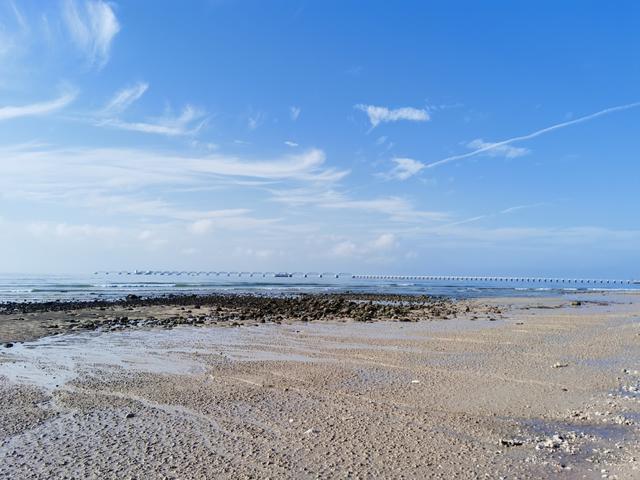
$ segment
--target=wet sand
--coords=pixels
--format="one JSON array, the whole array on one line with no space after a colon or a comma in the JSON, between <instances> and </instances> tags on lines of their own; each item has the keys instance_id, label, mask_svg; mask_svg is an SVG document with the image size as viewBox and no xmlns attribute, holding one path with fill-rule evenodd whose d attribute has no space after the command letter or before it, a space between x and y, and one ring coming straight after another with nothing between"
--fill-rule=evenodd
<instances>
[{"instance_id":1,"label":"wet sand","mask_svg":"<svg viewBox=\"0 0 640 480\"><path fill-rule=\"evenodd\" d=\"M0 321L4 341L31 338L0 351L0 478L408 478L639 478L640 470L640 296L612 295L573 305L571 299L518 298L471 301L452 307L456 315L415 322L388 321L366 322L335 318L320 322L282 321L278 324L245 319L233 328L220 324L172 325L171 330L152 325L101 331L64 329L64 334L43 337L49 312L33 313L22 332L13 316Z\"/></svg>"}]
</instances>

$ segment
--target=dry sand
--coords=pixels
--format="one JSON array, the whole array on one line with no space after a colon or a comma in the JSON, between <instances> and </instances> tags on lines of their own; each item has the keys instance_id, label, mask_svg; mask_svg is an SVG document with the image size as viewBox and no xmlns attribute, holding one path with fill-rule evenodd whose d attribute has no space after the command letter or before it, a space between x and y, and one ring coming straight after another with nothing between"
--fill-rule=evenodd
<instances>
[{"instance_id":1,"label":"dry sand","mask_svg":"<svg viewBox=\"0 0 640 480\"><path fill-rule=\"evenodd\" d=\"M640 478L640 296L612 295L602 304L572 305L568 299L501 299L477 301L481 310L499 306L502 316L416 322L318 322L275 325L247 323L235 328L214 326L66 334L0 348L0 478L10 478L472 478Z\"/></svg>"}]
</instances>

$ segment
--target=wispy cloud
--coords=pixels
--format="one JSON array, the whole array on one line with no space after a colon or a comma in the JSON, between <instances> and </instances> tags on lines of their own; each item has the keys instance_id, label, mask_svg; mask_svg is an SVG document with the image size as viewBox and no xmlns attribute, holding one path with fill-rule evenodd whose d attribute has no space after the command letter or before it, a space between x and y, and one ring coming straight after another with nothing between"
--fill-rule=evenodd
<instances>
[{"instance_id":1,"label":"wispy cloud","mask_svg":"<svg viewBox=\"0 0 640 480\"><path fill-rule=\"evenodd\" d=\"M75 92L67 92L54 99L49 101L24 105L18 106L8 106L0 107L0 121L5 120L22 117L41 116L52 113L65 107L73 101L77 95Z\"/></svg>"},{"instance_id":2,"label":"wispy cloud","mask_svg":"<svg viewBox=\"0 0 640 480\"><path fill-rule=\"evenodd\" d=\"M191 105L186 105L178 116L168 113L161 117L148 118L143 121L127 121L123 119L121 114L135 102L141 98L149 88L149 84L145 82L139 82L131 86L123 88L117 91L101 111L96 114L98 118L93 120L96 125L144 133L164 135L169 137L180 136L191 136L197 134L206 124L207 120L205 111Z\"/></svg>"},{"instance_id":3,"label":"wispy cloud","mask_svg":"<svg viewBox=\"0 0 640 480\"><path fill-rule=\"evenodd\" d=\"M433 211L424 211L416 209L411 202L404 198L393 196L379 197L367 199L353 199L340 192L332 190L296 189L298 190L272 190L273 201L294 206L301 206L310 205L325 209L344 210L353 210L375 214L384 214L394 221L413 223L421 223L425 221L442 221L448 219L448 213Z\"/></svg>"},{"instance_id":4,"label":"wispy cloud","mask_svg":"<svg viewBox=\"0 0 640 480\"><path fill-rule=\"evenodd\" d=\"M559 123L530 133L494 143L487 143L483 146L477 149L467 153L458 155L450 156L426 165L427 168L431 168L446 164L451 162L468 158L487 152L493 151L516 142L532 139L553 131L592 120L605 115L638 107L640 107L640 102L634 102L601 110L597 112L568 121Z\"/></svg>"},{"instance_id":5,"label":"wispy cloud","mask_svg":"<svg viewBox=\"0 0 640 480\"><path fill-rule=\"evenodd\" d=\"M531 152L529 149L522 147L515 147L507 144L494 146L494 143L485 142L481 139L475 139L467 144L468 147L474 150L485 149L484 154L495 157L499 156L511 159L526 155Z\"/></svg>"},{"instance_id":6,"label":"wispy cloud","mask_svg":"<svg viewBox=\"0 0 640 480\"><path fill-rule=\"evenodd\" d=\"M149 86L147 82L139 82L132 86L124 88L116 92L100 113L104 115L110 115L122 113L124 111L132 104L138 100L147 90Z\"/></svg>"},{"instance_id":7,"label":"wispy cloud","mask_svg":"<svg viewBox=\"0 0 640 480\"><path fill-rule=\"evenodd\" d=\"M3 198L13 201L25 201L35 205L44 204L52 208L80 208L108 215L154 222L171 222L182 226L178 230L198 237L214 232L243 231L278 231L283 228L277 215L254 215L241 201L232 208L220 208L221 203L226 204L223 194L202 197L199 189L227 188L232 185L235 191L253 191L252 195L265 195L265 182L273 184L316 186L336 182L349 173L326 166L324 151L312 149L296 154L264 159L217 154L189 156L152 150L113 148L55 148L40 144L23 144L9 147L0 147L0 188ZM57 230L51 227L46 231L55 234L72 231L64 226ZM82 235L87 232L79 228Z\"/></svg>"},{"instance_id":8,"label":"wispy cloud","mask_svg":"<svg viewBox=\"0 0 640 480\"><path fill-rule=\"evenodd\" d=\"M486 244L518 246L527 244L520 242L534 242L537 247L544 245L556 248L581 245L607 245L609 249L622 248L634 248L640 240L640 230L616 230L593 226L557 227L500 227L490 228L474 226L466 226L460 225L448 229L444 232L437 228L422 230L421 235L431 235L433 239L439 239L447 245L454 241L477 246L479 241Z\"/></svg>"},{"instance_id":9,"label":"wispy cloud","mask_svg":"<svg viewBox=\"0 0 640 480\"><path fill-rule=\"evenodd\" d=\"M66 0L63 9L63 17L68 30L75 44L87 58L91 64L101 68L108 62L113 39L120 30L119 22L110 4L100 0L86 0L79 5L75 0Z\"/></svg>"},{"instance_id":10,"label":"wispy cloud","mask_svg":"<svg viewBox=\"0 0 640 480\"><path fill-rule=\"evenodd\" d=\"M298 143L291 141L285 141L284 144L290 147L298 147L299 145Z\"/></svg>"},{"instance_id":11,"label":"wispy cloud","mask_svg":"<svg viewBox=\"0 0 640 480\"><path fill-rule=\"evenodd\" d=\"M366 256L387 251L397 246L397 236L391 233L383 233L373 239L368 241L361 241L357 243L352 240L341 240L329 249L330 256L343 257L351 257Z\"/></svg>"},{"instance_id":12,"label":"wispy cloud","mask_svg":"<svg viewBox=\"0 0 640 480\"><path fill-rule=\"evenodd\" d=\"M34 222L27 225L29 232L37 236L47 236L54 235L58 237L75 239L97 237L95 238L114 237L120 234L121 230L116 227L99 226L87 224L80 224L80 225L64 223L38 222Z\"/></svg>"},{"instance_id":13,"label":"wispy cloud","mask_svg":"<svg viewBox=\"0 0 640 480\"><path fill-rule=\"evenodd\" d=\"M426 109L419 109L411 107L405 107L394 109L390 109L386 107L362 104L358 104L353 107L366 113L373 129L379 125L379 124L389 122L394 122L402 120L411 121L416 121L421 122L430 120L430 116Z\"/></svg>"},{"instance_id":14,"label":"wispy cloud","mask_svg":"<svg viewBox=\"0 0 640 480\"><path fill-rule=\"evenodd\" d=\"M28 37L30 33L30 27L24 15L17 6L13 0L0 5L0 59L7 60L3 57L7 57L22 49L24 44L28 42ZM3 70L0 65L0 72Z\"/></svg>"},{"instance_id":15,"label":"wispy cloud","mask_svg":"<svg viewBox=\"0 0 640 480\"><path fill-rule=\"evenodd\" d=\"M393 158L392 161L396 164L393 169L383 175L384 178L399 180L406 180L415 175L425 168L424 163L410 158Z\"/></svg>"},{"instance_id":16,"label":"wispy cloud","mask_svg":"<svg viewBox=\"0 0 640 480\"><path fill-rule=\"evenodd\" d=\"M479 215L465 219L448 223L437 228L445 229L479 221L500 216L501 215L507 215L519 211L527 209L536 208L544 206L548 206L550 204L542 202L542 203L529 204L523 205L518 205L506 208L498 212Z\"/></svg>"},{"instance_id":17,"label":"wispy cloud","mask_svg":"<svg viewBox=\"0 0 640 480\"><path fill-rule=\"evenodd\" d=\"M520 210L540 207L545 206L549 206L550 204L545 202L541 202L539 203L524 205L518 205L511 207L505 209L499 212L501 214L506 214L513 213Z\"/></svg>"},{"instance_id":18,"label":"wispy cloud","mask_svg":"<svg viewBox=\"0 0 640 480\"><path fill-rule=\"evenodd\" d=\"M397 240L395 235L391 233L384 233L379 236L370 242L369 245L370 248L376 250L386 250L392 248L396 245Z\"/></svg>"},{"instance_id":19,"label":"wispy cloud","mask_svg":"<svg viewBox=\"0 0 640 480\"><path fill-rule=\"evenodd\" d=\"M289 110L291 120L296 121L299 117L302 109L296 106L291 106Z\"/></svg>"},{"instance_id":20,"label":"wispy cloud","mask_svg":"<svg viewBox=\"0 0 640 480\"><path fill-rule=\"evenodd\" d=\"M199 132L206 123L205 112L191 105L187 105L179 116L166 116L142 122L129 122L116 118L112 118L98 121L96 125L105 126L132 131L169 136L187 136L194 135Z\"/></svg>"},{"instance_id":21,"label":"wispy cloud","mask_svg":"<svg viewBox=\"0 0 640 480\"><path fill-rule=\"evenodd\" d=\"M144 149L106 148L54 148L44 145L27 144L10 147L0 147L0 191L6 192L29 191L44 194L62 194L72 189L86 191L98 191L124 189L128 191L163 186L211 186L219 180L223 183L230 179L244 179L319 183L336 182L349 173L325 166L326 158L323 150L311 149L298 153L267 159L254 159L215 153L199 156L189 156Z\"/></svg>"},{"instance_id":22,"label":"wispy cloud","mask_svg":"<svg viewBox=\"0 0 640 480\"><path fill-rule=\"evenodd\" d=\"M9 1L9 5L14 14L16 21L22 30L25 31L29 30L29 27L27 22L24 16L17 6L14 1Z\"/></svg>"},{"instance_id":23,"label":"wispy cloud","mask_svg":"<svg viewBox=\"0 0 640 480\"><path fill-rule=\"evenodd\" d=\"M259 111L250 113L247 121L247 125L250 130L254 130L261 126L266 120L267 116L264 112Z\"/></svg>"}]
</instances>

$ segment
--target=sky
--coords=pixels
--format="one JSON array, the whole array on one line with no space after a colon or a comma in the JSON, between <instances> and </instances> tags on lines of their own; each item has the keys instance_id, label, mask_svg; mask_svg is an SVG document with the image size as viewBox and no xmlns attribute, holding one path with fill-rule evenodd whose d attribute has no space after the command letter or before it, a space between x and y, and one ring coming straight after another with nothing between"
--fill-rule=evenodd
<instances>
[{"instance_id":1,"label":"sky","mask_svg":"<svg viewBox=\"0 0 640 480\"><path fill-rule=\"evenodd\" d=\"M0 1L0 271L22 273L88 273L96 270L169 269L485 275L531 275L638 279L640 271L640 3L633 1L426 1L278 0L104 1L98 0Z\"/></svg>"}]
</instances>

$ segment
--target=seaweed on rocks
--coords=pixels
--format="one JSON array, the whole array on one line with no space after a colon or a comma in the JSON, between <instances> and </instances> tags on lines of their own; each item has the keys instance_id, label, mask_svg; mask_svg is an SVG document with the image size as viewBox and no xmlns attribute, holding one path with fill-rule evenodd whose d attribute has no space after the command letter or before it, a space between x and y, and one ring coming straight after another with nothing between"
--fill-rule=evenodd
<instances>
[{"instance_id":1,"label":"seaweed on rocks","mask_svg":"<svg viewBox=\"0 0 640 480\"><path fill-rule=\"evenodd\" d=\"M168 295L146 298L130 295L120 300L110 301L103 300L6 303L0 305L0 318L4 317L11 321L20 321L23 315L39 322L40 333L34 332L31 336L39 336L91 330L112 331L157 327L169 329L183 325L199 326L210 325L240 326L246 324L295 322L340 321L372 322L380 320L410 322L425 320L444 320L462 315L467 316L473 303L440 297L402 295L396 294L368 294L345 292L344 293L304 294L284 296L272 296L230 293L220 293L205 295ZM46 312L58 318L49 319Z\"/></svg>"}]
</instances>

